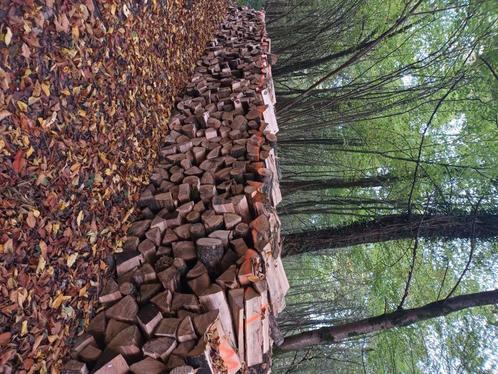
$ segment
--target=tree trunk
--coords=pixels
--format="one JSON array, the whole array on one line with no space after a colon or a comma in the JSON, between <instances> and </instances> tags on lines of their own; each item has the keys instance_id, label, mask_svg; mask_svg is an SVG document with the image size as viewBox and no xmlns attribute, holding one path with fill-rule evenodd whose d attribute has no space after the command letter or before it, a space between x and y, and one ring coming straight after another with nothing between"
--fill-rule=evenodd
<instances>
[{"instance_id":1,"label":"tree trunk","mask_svg":"<svg viewBox=\"0 0 498 374\"><path fill-rule=\"evenodd\" d=\"M498 290L482 292L458 296L430 303L418 308L397 311L337 326L321 328L286 337L283 344L277 349L280 351L289 351L300 350L314 345L328 343L338 343L352 337L409 325L422 321L446 315L461 310L473 307L488 305L492 305L498 303Z\"/></svg>"},{"instance_id":2,"label":"tree trunk","mask_svg":"<svg viewBox=\"0 0 498 374\"><path fill-rule=\"evenodd\" d=\"M416 214L406 215L392 215L365 222L359 222L348 225L327 229L288 234L284 244L284 255L292 255L325 249L348 247L361 244L383 242L393 240L412 239L418 236L422 238L466 239L474 237L484 239L498 237L498 216L493 214L465 215L428 215L424 216Z\"/></svg>"},{"instance_id":3,"label":"tree trunk","mask_svg":"<svg viewBox=\"0 0 498 374\"><path fill-rule=\"evenodd\" d=\"M356 179L345 179L339 178L321 179L289 181L281 181L280 184L281 189L286 193L301 191L313 191L334 188L343 188L366 187L375 187L384 186L397 180L396 177L389 175L381 175L379 176L368 177Z\"/></svg>"}]
</instances>

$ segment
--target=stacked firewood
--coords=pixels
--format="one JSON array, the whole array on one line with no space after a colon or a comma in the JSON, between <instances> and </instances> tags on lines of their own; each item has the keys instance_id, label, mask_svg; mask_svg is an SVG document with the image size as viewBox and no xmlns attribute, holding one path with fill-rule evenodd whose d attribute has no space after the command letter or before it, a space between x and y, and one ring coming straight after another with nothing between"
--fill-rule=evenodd
<instances>
[{"instance_id":1,"label":"stacked firewood","mask_svg":"<svg viewBox=\"0 0 498 374\"><path fill-rule=\"evenodd\" d=\"M273 109L274 99L269 62L270 42L265 33L264 14L245 8L234 8L197 65L194 76L176 105L177 112L170 118L169 132L160 151L161 158L138 202L141 217L131 225L121 252L115 254L115 276L104 285L99 298L103 308L91 321L85 334L74 343L72 358L64 367L63 373L149 373L205 373L270 372L271 348L275 335L270 332L276 316L284 307L284 297L289 287L280 258L280 222L275 212L280 196L274 150L277 129Z\"/></svg>"}]
</instances>

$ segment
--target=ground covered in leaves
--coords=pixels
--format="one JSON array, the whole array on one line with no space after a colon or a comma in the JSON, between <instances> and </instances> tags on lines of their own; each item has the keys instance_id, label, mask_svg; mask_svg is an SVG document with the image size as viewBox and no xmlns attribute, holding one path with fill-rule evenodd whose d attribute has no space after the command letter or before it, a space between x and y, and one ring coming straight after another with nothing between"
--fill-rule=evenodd
<instances>
[{"instance_id":1,"label":"ground covered in leaves","mask_svg":"<svg viewBox=\"0 0 498 374\"><path fill-rule=\"evenodd\" d=\"M140 2L127 2L115 0L0 0L0 324L0 372L56 372L71 340L84 326L93 312L94 300L108 265L106 260L112 251L119 248L141 186L146 184L154 163L160 139L165 133L173 98L183 87L204 47L226 12L226 0L152 0Z\"/></svg>"}]
</instances>

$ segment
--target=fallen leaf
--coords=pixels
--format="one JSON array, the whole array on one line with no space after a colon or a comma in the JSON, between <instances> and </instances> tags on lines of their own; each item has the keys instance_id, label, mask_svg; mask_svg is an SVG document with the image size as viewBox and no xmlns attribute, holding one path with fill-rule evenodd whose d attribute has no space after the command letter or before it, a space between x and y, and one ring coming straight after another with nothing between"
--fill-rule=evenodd
<instances>
[{"instance_id":1,"label":"fallen leaf","mask_svg":"<svg viewBox=\"0 0 498 374\"><path fill-rule=\"evenodd\" d=\"M61 293L60 292L54 300L53 300L51 304L51 308L56 309L58 309L64 301L69 300L70 298L70 296L65 296Z\"/></svg>"},{"instance_id":2,"label":"fallen leaf","mask_svg":"<svg viewBox=\"0 0 498 374\"><path fill-rule=\"evenodd\" d=\"M1 110L0 113L0 121L1 121L6 118L10 116L12 113L6 110Z\"/></svg>"},{"instance_id":3,"label":"fallen leaf","mask_svg":"<svg viewBox=\"0 0 498 374\"><path fill-rule=\"evenodd\" d=\"M24 112L27 112L28 108L28 105L24 102L20 100L18 102L17 100L17 105L20 110Z\"/></svg>"},{"instance_id":4,"label":"fallen leaf","mask_svg":"<svg viewBox=\"0 0 498 374\"><path fill-rule=\"evenodd\" d=\"M13 335L9 332L3 332L5 333L0 333L0 346L3 346L9 343L12 336Z\"/></svg>"},{"instance_id":5,"label":"fallen leaf","mask_svg":"<svg viewBox=\"0 0 498 374\"><path fill-rule=\"evenodd\" d=\"M21 55L27 59L29 59L31 55L31 52L27 44L25 43L24 42L21 48Z\"/></svg>"},{"instance_id":6,"label":"fallen leaf","mask_svg":"<svg viewBox=\"0 0 498 374\"><path fill-rule=\"evenodd\" d=\"M6 44L8 47L12 39L12 33L9 27L6 28L6 33L4 39L5 44Z\"/></svg>"},{"instance_id":7,"label":"fallen leaf","mask_svg":"<svg viewBox=\"0 0 498 374\"><path fill-rule=\"evenodd\" d=\"M22 336L26 335L28 331L27 320L24 320L22 323L21 332L21 336Z\"/></svg>"},{"instance_id":8,"label":"fallen leaf","mask_svg":"<svg viewBox=\"0 0 498 374\"><path fill-rule=\"evenodd\" d=\"M84 217L84 215L83 211L80 211L77 217L77 223L78 227L79 227Z\"/></svg>"},{"instance_id":9,"label":"fallen leaf","mask_svg":"<svg viewBox=\"0 0 498 374\"><path fill-rule=\"evenodd\" d=\"M13 166L14 171L15 171L19 174L23 169L25 165L24 152L23 150L19 150L16 154L14 159Z\"/></svg>"},{"instance_id":10,"label":"fallen leaf","mask_svg":"<svg viewBox=\"0 0 498 374\"><path fill-rule=\"evenodd\" d=\"M36 225L36 218L33 213L34 212L29 212L26 221L27 223L30 228L34 228Z\"/></svg>"},{"instance_id":11,"label":"fallen leaf","mask_svg":"<svg viewBox=\"0 0 498 374\"><path fill-rule=\"evenodd\" d=\"M73 266L78 256L78 253L74 253L70 255L69 255L67 259L67 265L70 269Z\"/></svg>"},{"instance_id":12,"label":"fallen leaf","mask_svg":"<svg viewBox=\"0 0 498 374\"><path fill-rule=\"evenodd\" d=\"M37 274L41 273L45 269L46 263L45 257L41 256L40 255L36 271Z\"/></svg>"}]
</instances>

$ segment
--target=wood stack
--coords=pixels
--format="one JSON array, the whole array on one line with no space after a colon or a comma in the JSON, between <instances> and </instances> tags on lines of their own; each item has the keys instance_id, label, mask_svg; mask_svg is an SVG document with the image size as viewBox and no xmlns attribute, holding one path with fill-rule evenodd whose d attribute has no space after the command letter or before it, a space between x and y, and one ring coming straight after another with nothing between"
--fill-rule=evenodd
<instances>
[{"instance_id":1,"label":"wood stack","mask_svg":"<svg viewBox=\"0 0 498 374\"><path fill-rule=\"evenodd\" d=\"M103 286L99 299L103 307L73 347L72 358L63 368L63 373L155 373L206 373L271 372L271 345L270 322L285 306L284 297L289 287L280 257L280 222L274 208L281 199L274 150L277 128L273 110L274 99L269 62L270 42L266 35L263 14L246 8L232 8L229 16L197 65L192 81L176 105L177 111L170 120L168 134L160 151L160 160L138 202L140 217L130 227L122 251L115 254L116 276Z\"/></svg>"}]
</instances>

